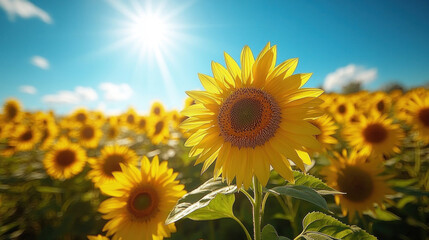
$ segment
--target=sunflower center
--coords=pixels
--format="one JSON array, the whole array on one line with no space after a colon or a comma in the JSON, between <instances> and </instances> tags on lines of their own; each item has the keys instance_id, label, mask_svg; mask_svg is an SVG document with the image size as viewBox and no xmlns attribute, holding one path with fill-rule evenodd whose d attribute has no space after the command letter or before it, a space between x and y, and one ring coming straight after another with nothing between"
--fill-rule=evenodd
<instances>
[{"instance_id":1,"label":"sunflower center","mask_svg":"<svg viewBox=\"0 0 429 240\"><path fill-rule=\"evenodd\" d=\"M156 212L159 202L157 194L155 190L149 187L140 187L140 188L131 193L127 203L128 211L132 214L138 219L149 220Z\"/></svg>"},{"instance_id":2,"label":"sunflower center","mask_svg":"<svg viewBox=\"0 0 429 240\"><path fill-rule=\"evenodd\" d=\"M154 110L153 109L155 115L160 115L161 111L159 107L155 107Z\"/></svg>"},{"instance_id":3,"label":"sunflower center","mask_svg":"<svg viewBox=\"0 0 429 240\"><path fill-rule=\"evenodd\" d=\"M81 131L81 134L84 139L91 139L93 138L95 134L95 130L91 127L89 126L85 126L87 127L83 127Z\"/></svg>"},{"instance_id":4,"label":"sunflower center","mask_svg":"<svg viewBox=\"0 0 429 240\"><path fill-rule=\"evenodd\" d=\"M146 120L145 119L141 119L139 122L139 127L141 128L145 128L146 124Z\"/></svg>"},{"instance_id":5,"label":"sunflower center","mask_svg":"<svg viewBox=\"0 0 429 240\"><path fill-rule=\"evenodd\" d=\"M158 121L156 125L155 126L155 130L154 135L156 135L160 133L161 133L162 130L164 126L164 122L162 121Z\"/></svg>"},{"instance_id":6,"label":"sunflower center","mask_svg":"<svg viewBox=\"0 0 429 240\"><path fill-rule=\"evenodd\" d=\"M32 139L33 137L33 132L30 130L25 131L20 137L20 140L23 141L28 141Z\"/></svg>"},{"instance_id":7,"label":"sunflower center","mask_svg":"<svg viewBox=\"0 0 429 240\"><path fill-rule=\"evenodd\" d=\"M82 123L85 122L87 117L86 118L86 114L82 113L78 113L76 116L76 119L77 121Z\"/></svg>"},{"instance_id":8,"label":"sunflower center","mask_svg":"<svg viewBox=\"0 0 429 240\"><path fill-rule=\"evenodd\" d=\"M388 132L383 125L376 123L375 124L371 124L366 127L363 132L363 137L364 135L365 140L371 143L380 143L384 141L387 137L388 136Z\"/></svg>"},{"instance_id":9,"label":"sunflower center","mask_svg":"<svg viewBox=\"0 0 429 240\"><path fill-rule=\"evenodd\" d=\"M110 127L108 133L109 138L114 138L117 134L117 129L114 127Z\"/></svg>"},{"instance_id":10,"label":"sunflower center","mask_svg":"<svg viewBox=\"0 0 429 240\"><path fill-rule=\"evenodd\" d=\"M7 105L6 110L6 115L7 115L9 119L14 119L18 113L18 109L13 105Z\"/></svg>"},{"instance_id":11,"label":"sunflower center","mask_svg":"<svg viewBox=\"0 0 429 240\"><path fill-rule=\"evenodd\" d=\"M111 177L113 177L113 172L116 171L121 171L120 164L121 163L125 163L125 160L123 156L118 154L114 154L109 156L105 159L105 162L103 166L103 170L105 174Z\"/></svg>"},{"instance_id":12,"label":"sunflower center","mask_svg":"<svg viewBox=\"0 0 429 240\"><path fill-rule=\"evenodd\" d=\"M279 126L281 115L280 109L277 103L271 95L259 89L249 88L241 88L231 94L224 102L221 106L218 117L218 122L221 134L225 140L231 142L232 145L240 148L243 147L254 147L262 145L272 137L273 137Z\"/></svg>"},{"instance_id":13,"label":"sunflower center","mask_svg":"<svg viewBox=\"0 0 429 240\"><path fill-rule=\"evenodd\" d=\"M130 114L130 115L127 116L127 121L129 124L133 124L135 120L134 116Z\"/></svg>"},{"instance_id":14,"label":"sunflower center","mask_svg":"<svg viewBox=\"0 0 429 240\"><path fill-rule=\"evenodd\" d=\"M56 156L56 160L57 164L63 167L66 167L70 165L76 160L76 156L74 151L67 149L65 150L59 151Z\"/></svg>"},{"instance_id":15,"label":"sunflower center","mask_svg":"<svg viewBox=\"0 0 429 240\"><path fill-rule=\"evenodd\" d=\"M418 116L420 120L423 124L424 126L429 127L429 108L425 108L421 110L420 109Z\"/></svg>"},{"instance_id":16,"label":"sunflower center","mask_svg":"<svg viewBox=\"0 0 429 240\"><path fill-rule=\"evenodd\" d=\"M337 109L340 114L345 114L347 110L346 106L344 104L340 104L342 105L339 105Z\"/></svg>"},{"instance_id":17,"label":"sunflower center","mask_svg":"<svg viewBox=\"0 0 429 240\"><path fill-rule=\"evenodd\" d=\"M357 167L353 166L348 166L339 173L337 183L338 181L339 191L347 193L343 196L347 199L353 202L361 202L365 200L370 197L373 191L374 186L371 175L365 171Z\"/></svg>"},{"instance_id":18,"label":"sunflower center","mask_svg":"<svg viewBox=\"0 0 429 240\"><path fill-rule=\"evenodd\" d=\"M385 104L383 100L380 100L377 104L376 106L378 111L380 112L384 112L385 106Z\"/></svg>"}]
</instances>

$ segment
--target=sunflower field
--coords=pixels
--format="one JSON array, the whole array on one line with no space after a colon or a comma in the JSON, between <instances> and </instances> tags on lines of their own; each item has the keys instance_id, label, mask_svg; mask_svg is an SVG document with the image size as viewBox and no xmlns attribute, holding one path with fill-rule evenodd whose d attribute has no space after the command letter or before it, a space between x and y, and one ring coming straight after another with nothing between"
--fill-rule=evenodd
<instances>
[{"instance_id":1,"label":"sunflower field","mask_svg":"<svg viewBox=\"0 0 429 240\"><path fill-rule=\"evenodd\" d=\"M149 114L143 115L131 108L119 115L107 115L102 112L79 108L64 116L53 112L28 112L17 98L5 101L0 118L0 239L181 239L313 240L330 239L429 239L429 90L424 88L373 92L361 91L347 94L325 93L321 89L303 87L312 75L307 73L294 73L299 59L276 59L278 49L268 43L255 58L249 47L245 46L238 62L225 53L225 64L212 62L212 75L198 74L204 91L188 91L183 109L169 110L160 102L153 102Z\"/></svg>"}]
</instances>

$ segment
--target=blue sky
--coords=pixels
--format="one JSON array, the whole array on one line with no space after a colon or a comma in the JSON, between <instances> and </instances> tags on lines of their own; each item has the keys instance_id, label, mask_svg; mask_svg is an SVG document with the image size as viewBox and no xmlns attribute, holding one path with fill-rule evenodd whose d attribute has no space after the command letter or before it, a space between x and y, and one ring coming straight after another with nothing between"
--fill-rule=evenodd
<instances>
[{"instance_id":1,"label":"blue sky","mask_svg":"<svg viewBox=\"0 0 429 240\"><path fill-rule=\"evenodd\" d=\"M223 51L227 52L238 61L243 45L249 45L256 56L268 41L278 46L278 63L293 57L300 57L297 72L314 72L306 87L324 86L333 91L350 79L360 79L368 89L375 89L390 81L397 81L409 87L421 85L429 81L429 1L388 1L349 1L345 0L313 1L306 0L232 1L223 0L213 1L198 0L170 1L161 0L146 1L82 0L66 1L44 0L0 0L0 100L3 101L9 97L17 97L28 110L44 110L53 109L60 113L67 113L80 106L112 113L123 111L131 105L141 112L147 111L152 100L161 100L169 109L182 107L186 90L202 89L197 73L211 74L211 60L224 64ZM164 24L163 40L152 46L143 32L135 38L136 31L131 31L135 17L142 16L157 16ZM147 48L146 52L141 51L143 45ZM160 49L156 55L154 49Z\"/></svg>"}]
</instances>

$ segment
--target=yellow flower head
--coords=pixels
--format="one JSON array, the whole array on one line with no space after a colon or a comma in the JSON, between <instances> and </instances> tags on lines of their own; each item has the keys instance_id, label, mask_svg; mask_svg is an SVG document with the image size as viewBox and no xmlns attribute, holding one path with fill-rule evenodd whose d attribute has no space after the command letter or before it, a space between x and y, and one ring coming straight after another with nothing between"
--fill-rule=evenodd
<instances>
[{"instance_id":1,"label":"yellow flower head","mask_svg":"<svg viewBox=\"0 0 429 240\"><path fill-rule=\"evenodd\" d=\"M71 177L81 172L86 163L86 153L78 144L70 143L67 139L63 138L59 140L45 156L43 163L47 173L54 178L59 179L66 179Z\"/></svg>"},{"instance_id":2,"label":"yellow flower head","mask_svg":"<svg viewBox=\"0 0 429 240\"><path fill-rule=\"evenodd\" d=\"M4 122L18 121L22 114L21 110L21 106L19 102L15 99L10 99L6 101L3 107L3 112Z\"/></svg>"},{"instance_id":3,"label":"yellow flower head","mask_svg":"<svg viewBox=\"0 0 429 240\"><path fill-rule=\"evenodd\" d=\"M333 136L336 132L338 130L338 126L335 123L333 119L328 115L326 114L321 117L316 119L313 119L309 121L309 122L315 126L320 129L320 134L316 135L316 139L320 142L324 150L328 149L334 144L338 143L338 140L334 137Z\"/></svg>"},{"instance_id":4,"label":"yellow flower head","mask_svg":"<svg viewBox=\"0 0 429 240\"><path fill-rule=\"evenodd\" d=\"M150 114L151 115L158 117L163 117L165 114L165 109L162 103L158 101L155 102L151 105Z\"/></svg>"},{"instance_id":5,"label":"yellow flower head","mask_svg":"<svg viewBox=\"0 0 429 240\"><path fill-rule=\"evenodd\" d=\"M372 115L368 118L362 117L360 122L358 123L347 126L343 131L345 138L352 147L360 151L364 154L371 155L369 154L389 155L400 152L400 146L404 137L404 133L399 124L395 124L392 119L388 119L386 115L377 115Z\"/></svg>"},{"instance_id":6,"label":"yellow flower head","mask_svg":"<svg viewBox=\"0 0 429 240\"><path fill-rule=\"evenodd\" d=\"M108 146L104 147L101 151L101 156L97 158L90 159L90 163L92 170L88 173L88 177L94 182L97 187L105 183L114 181L113 172L116 171L121 171L120 163L127 165L127 164L136 165L138 158L134 151L125 146L113 145L115 146Z\"/></svg>"},{"instance_id":7,"label":"yellow flower head","mask_svg":"<svg viewBox=\"0 0 429 240\"><path fill-rule=\"evenodd\" d=\"M341 208L344 215L349 214L349 218L352 219L357 211L360 214L366 210L370 210L374 211L374 204L382 205L388 194L393 194L393 192L388 186L385 180L387 177L378 175L384 171L383 165L379 164L380 160L373 160L364 155L359 154L355 151L351 152L350 156L347 156L347 152L344 150L341 155L335 152L335 157L331 159L332 165L329 166L322 169L321 174L327 177L327 184L338 191L346 193L345 195L340 194L335 196L336 205L341 205Z\"/></svg>"},{"instance_id":8,"label":"yellow flower head","mask_svg":"<svg viewBox=\"0 0 429 240\"><path fill-rule=\"evenodd\" d=\"M215 176L221 175L230 184L235 177L237 186L248 188L254 174L265 187L268 181L270 173L270 165L284 178L293 181L293 175L288 159L294 161L299 168L304 171L304 163L310 164L311 160L305 149L319 149L320 145L314 136L320 133L319 129L312 125L307 120L320 116L322 112L317 108L323 101L317 98L323 91L319 89L301 89L312 74L293 74L299 59L290 59L276 66L276 46L271 46L269 42L255 60L249 46L244 47L241 54L241 67L225 52L226 68L217 62L212 62L213 77L199 73L200 80L206 91L190 91L186 93L197 103L188 107L181 113L189 117L180 126L192 134L184 145L193 147L190 152L190 156L199 156L195 164L204 162L203 172L216 160L214 171Z\"/></svg>"},{"instance_id":9,"label":"yellow flower head","mask_svg":"<svg viewBox=\"0 0 429 240\"><path fill-rule=\"evenodd\" d=\"M129 108L121 117L121 123L123 123L130 128L134 128L137 122L138 116L137 112L132 108Z\"/></svg>"},{"instance_id":10,"label":"yellow flower head","mask_svg":"<svg viewBox=\"0 0 429 240\"><path fill-rule=\"evenodd\" d=\"M422 140L425 144L429 144L429 90L424 92L417 92L413 93L410 97L405 103L405 107L407 110L405 118L410 125L417 131L419 140Z\"/></svg>"},{"instance_id":11,"label":"yellow flower head","mask_svg":"<svg viewBox=\"0 0 429 240\"><path fill-rule=\"evenodd\" d=\"M168 119L167 117L162 117L150 116L148 125L148 136L151 140L151 142L155 145L157 145L161 143L167 143L167 142L170 138L170 132L169 128Z\"/></svg>"},{"instance_id":12,"label":"yellow flower head","mask_svg":"<svg viewBox=\"0 0 429 240\"><path fill-rule=\"evenodd\" d=\"M175 180L177 173L173 173L173 170L167 167L167 162L160 163L156 155L150 163L147 157L142 158L141 170L134 166L121 164L122 172L114 172L113 175L117 181L111 183L107 183L100 186L102 192L112 197L100 203L99 210L108 221L102 230L107 232L107 236L113 235L113 239L118 239L120 238L130 240L136 239L137 240L161 239L164 237L170 237L171 233L176 231L174 224L165 225L165 220L179 198L185 194L184 185L179 184L179 181Z\"/></svg>"},{"instance_id":13,"label":"yellow flower head","mask_svg":"<svg viewBox=\"0 0 429 240\"><path fill-rule=\"evenodd\" d=\"M78 139L79 143L84 147L89 148L96 148L102 136L102 132L98 126L94 124L88 123L85 124L79 127L72 132L72 136Z\"/></svg>"},{"instance_id":14,"label":"yellow flower head","mask_svg":"<svg viewBox=\"0 0 429 240\"><path fill-rule=\"evenodd\" d=\"M15 146L16 151L25 151L32 150L36 144L40 141L42 136L40 130L37 128L33 126L18 125L14 132L13 131L12 136L10 140L10 145Z\"/></svg>"}]
</instances>

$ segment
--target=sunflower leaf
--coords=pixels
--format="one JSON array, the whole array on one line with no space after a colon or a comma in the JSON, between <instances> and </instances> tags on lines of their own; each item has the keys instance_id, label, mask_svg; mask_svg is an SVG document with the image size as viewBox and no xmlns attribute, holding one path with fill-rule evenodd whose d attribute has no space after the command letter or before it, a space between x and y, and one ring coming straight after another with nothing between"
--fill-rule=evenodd
<instances>
[{"instance_id":1,"label":"sunflower leaf","mask_svg":"<svg viewBox=\"0 0 429 240\"><path fill-rule=\"evenodd\" d=\"M288 183L290 185L301 185L306 186L311 188L321 195L340 194L345 194L332 188L327 185L321 180L313 176L308 174L304 174L301 172L297 171L293 171L295 182L294 184Z\"/></svg>"},{"instance_id":2,"label":"sunflower leaf","mask_svg":"<svg viewBox=\"0 0 429 240\"><path fill-rule=\"evenodd\" d=\"M320 212L311 212L305 216L302 223L303 225L303 232L298 236L294 239L319 240L328 240L345 239L343 240L353 239L376 240L376 238L365 231L356 226L350 226L342 223L336 219Z\"/></svg>"},{"instance_id":3,"label":"sunflower leaf","mask_svg":"<svg viewBox=\"0 0 429 240\"><path fill-rule=\"evenodd\" d=\"M307 201L316 205L324 209L328 210L327 203L326 201L321 195L311 188L307 186L301 185L286 185L284 186L276 187L266 190L269 192L278 195L284 195L303 200Z\"/></svg>"},{"instance_id":4,"label":"sunflower leaf","mask_svg":"<svg viewBox=\"0 0 429 240\"><path fill-rule=\"evenodd\" d=\"M232 185L230 187L219 178L217 179L210 179L194 190L186 194L178 201L176 205L170 213L165 223L168 224L173 223L183 218L187 217L196 220L211 220L220 218L233 216L232 208L235 198L234 196L227 196L237 191L237 187ZM227 195L225 196L217 196L218 195Z\"/></svg>"},{"instance_id":5,"label":"sunflower leaf","mask_svg":"<svg viewBox=\"0 0 429 240\"><path fill-rule=\"evenodd\" d=\"M288 240L290 239L282 236L278 236L277 232L273 226L269 224L266 224L262 230L262 236L261 234L262 240Z\"/></svg>"}]
</instances>

